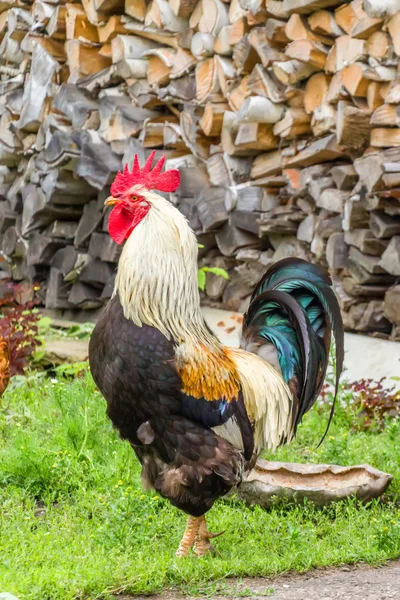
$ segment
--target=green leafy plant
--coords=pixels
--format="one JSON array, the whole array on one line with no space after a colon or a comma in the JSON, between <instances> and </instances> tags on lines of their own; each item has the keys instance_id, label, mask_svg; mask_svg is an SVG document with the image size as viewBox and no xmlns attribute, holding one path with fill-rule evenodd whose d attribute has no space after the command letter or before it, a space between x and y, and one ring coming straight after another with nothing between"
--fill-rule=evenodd
<instances>
[{"instance_id":1,"label":"green leafy plant","mask_svg":"<svg viewBox=\"0 0 400 600\"><path fill-rule=\"evenodd\" d=\"M88 361L80 361L82 362L77 362L69 364L60 365L54 368L54 371L58 377L61 377L66 379L71 378L82 377L86 371L88 373L89 366Z\"/></svg>"},{"instance_id":2,"label":"green leafy plant","mask_svg":"<svg viewBox=\"0 0 400 600\"><path fill-rule=\"evenodd\" d=\"M229 275L225 269L217 267L202 267L198 269L198 286L200 290L204 291L206 284L206 273L212 273L215 275L222 277L227 280L229 279ZM198 248L204 248L203 244L198 243Z\"/></svg>"},{"instance_id":3,"label":"green leafy plant","mask_svg":"<svg viewBox=\"0 0 400 600\"><path fill-rule=\"evenodd\" d=\"M92 334L95 324L88 322L82 324L78 323L68 324L64 326L62 323L56 323L49 317L43 315L38 322L39 333L42 338L55 339L65 338L79 340L88 340Z\"/></svg>"},{"instance_id":4,"label":"green leafy plant","mask_svg":"<svg viewBox=\"0 0 400 600\"><path fill-rule=\"evenodd\" d=\"M203 292L206 284L206 273L212 273L215 275L222 277L227 280L229 279L229 275L225 269L217 267L201 267L198 271L198 286Z\"/></svg>"}]
</instances>

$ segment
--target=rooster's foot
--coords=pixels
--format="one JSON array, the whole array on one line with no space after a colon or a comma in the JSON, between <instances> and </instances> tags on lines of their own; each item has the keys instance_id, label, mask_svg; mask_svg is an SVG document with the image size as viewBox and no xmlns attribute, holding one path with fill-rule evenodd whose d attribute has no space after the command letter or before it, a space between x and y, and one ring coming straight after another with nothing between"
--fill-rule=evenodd
<instances>
[{"instance_id":1,"label":"rooster's foot","mask_svg":"<svg viewBox=\"0 0 400 600\"><path fill-rule=\"evenodd\" d=\"M225 532L213 533L208 531L206 523L205 517L204 515L200 517L188 517L186 529L176 554L177 557L187 556L192 547L197 556L202 556L209 552L215 555L219 553L210 542L210 540L223 534Z\"/></svg>"},{"instance_id":2,"label":"rooster's foot","mask_svg":"<svg viewBox=\"0 0 400 600\"><path fill-rule=\"evenodd\" d=\"M200 523L194 546L194 551L197 556L202 556L209 552L216 556L218 553L214 546L210 543L210 539L218 537L224 533L223 531L218 533L213 533L208 531L204 515L198 519L200 519Z\"/></svg>"},{"instance_id":3,"label":"rooster's foot","mask_svg":"<svg viewBox=\"0 0 400 600\"><path fill-rule=\"evenodd\" d=\"M194 546L199 529L200 525L200 518L189 516L187 522L186 529L183 536L176 554L177 557L185 556L189 553L190 549Z\"/></svg>"}]
</instances>

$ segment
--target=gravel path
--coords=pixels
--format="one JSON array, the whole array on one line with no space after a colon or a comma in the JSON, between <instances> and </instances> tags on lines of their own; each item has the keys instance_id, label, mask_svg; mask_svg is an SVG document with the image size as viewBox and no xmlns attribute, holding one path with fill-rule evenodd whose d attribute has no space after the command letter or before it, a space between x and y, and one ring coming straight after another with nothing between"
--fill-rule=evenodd
<instances>
[{"instance_id":1,"label":"gravel path","mask_svg":"<svg viewBox=\"0 0 400 600\"><path fill-rule=\"evenodd\" d=\"M380 568L374 568L364 565L360 565L336 569L316 570L303 574L287 574L272 579L262 578L248 578L240 581L240 585L236 580L227 580L223 596L216 596L211 600L240 600L245 597L255 600L269 599L276 600L400 600L400 560L390 563ZM158 595L142 597L123 596L120 600L182 600L191 598L171 591Z\"/></svg>"}]
</instances>

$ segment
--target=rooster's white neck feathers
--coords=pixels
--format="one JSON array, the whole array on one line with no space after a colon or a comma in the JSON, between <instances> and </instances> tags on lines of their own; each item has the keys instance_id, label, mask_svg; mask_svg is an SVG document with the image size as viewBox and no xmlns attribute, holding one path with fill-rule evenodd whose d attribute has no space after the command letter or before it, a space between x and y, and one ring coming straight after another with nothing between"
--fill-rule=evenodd
<instances>
[{"instance_id":1,"label":"rooster's white neck feathers","mask_svg":"<svg viewBox=\"0 0 400 600\"><path fill-rule=\"evenodd\" d=\"M217 340L206 329L200 309L200 300L197 279L197 260L198 250L196 238L185 217L169 202L157 194L144 191L143 195L151 205L149 212L133 231L126 242L120 258L114 293L118 292L125 316L139 326L146 324L154 327L161 331L166 337L175 339L179 343L199 340L211 344Z\"/></svg>"}]
</instances>

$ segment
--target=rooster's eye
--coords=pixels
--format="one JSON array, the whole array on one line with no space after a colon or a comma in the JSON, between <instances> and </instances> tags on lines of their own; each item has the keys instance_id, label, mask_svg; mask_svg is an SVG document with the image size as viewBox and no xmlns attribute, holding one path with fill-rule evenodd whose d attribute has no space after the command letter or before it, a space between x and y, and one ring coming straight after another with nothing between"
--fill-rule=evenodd
<instances>
[{"instance_id":1,"label":"rooster's eye","mask_svg":"<svg viewBox=\"0 0 400 600\"><path fill-rule=\"evenodd\" d=\"M134 195L133 195L131 199L133 201L137 201L138 200L138 196Z\"/></svg>"}]
</instances>

